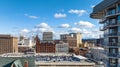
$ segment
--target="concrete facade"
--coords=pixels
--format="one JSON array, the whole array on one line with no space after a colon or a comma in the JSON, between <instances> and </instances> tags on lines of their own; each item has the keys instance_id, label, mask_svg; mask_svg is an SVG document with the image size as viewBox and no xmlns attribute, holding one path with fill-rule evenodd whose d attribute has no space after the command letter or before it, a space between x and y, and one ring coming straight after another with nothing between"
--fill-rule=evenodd
<instances>
[{"instance_id":1,"label":"concrete facade","mask_svg":"<svg viewBox=\"0 0 120 67\"><path fill-rule=\"evenodd\" d=\"M69 49L69 47L68 43L58 43L60 44L56 44L56 53L68 53Z\"/></svg>"},{"instance_id":2,"label":"concrete facade","mask_svg":"<svg viewBox=\"0 0 120 67\"><path fill-rule=\"evenodd\" d=\"M17 53L18 51L18 38L16 37L14 37L10 35L0 35L0 54L7 53Z\"/></svg>"},{"instance_id":3,"label":"concrete facade","mask_svg":"<svg viewBox=\"0 0 120 67\"><path fill-rule=\"evenodd\" d=\"M80 46L81 43L82 45L82 37L81 33L71 33L69 34L64 34L60 35L60 39L64 42L69 44L69 48L75 48Z\"/></svg>"},{"instance_id":4,"label":"concrete facade","mask_svg":"<svg viewBox=\"0 0 120 67\"><path fill-rule=\"evenodd\" d=\"M43 32L43 41L45 42L49 42L53 41L53 33L51 32Z\"/></svg>"}]
</instances>

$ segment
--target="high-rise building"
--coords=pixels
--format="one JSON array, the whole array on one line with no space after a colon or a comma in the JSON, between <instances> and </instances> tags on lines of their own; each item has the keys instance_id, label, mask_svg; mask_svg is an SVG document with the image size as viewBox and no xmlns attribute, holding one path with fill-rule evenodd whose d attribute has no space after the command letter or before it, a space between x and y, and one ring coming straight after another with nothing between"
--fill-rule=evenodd
<instances>
[{"instance_id":1,"label":"high-rise building","mask_svg":"<svg viewBox=\"0 0 120 67\"><path fill-rule=\"evenodd\" d=\"M79 47L82 42L82 37L81 33L72 33L68 34L64 34L60 35L60 39L64 42L69 44L69 47L72 48Z\"/></svg>"},{"instance_id":2,"label":"high-rise building","mask_svg":"<svg viewBox=\"0 0 120 67\"><path fill-rule=\"evenodd\" d=\"M43 41L45 42L49 42L53 41L53 33L51 32L43 32Z\"/></svg>"},{"instance_id":3,"label":"high-rise building","mask_svg":"<svg viewBox=\"0 0 120 67\"><path fill-rule=\"evenodd\" d=\"M10 35L0 35L0 54L7 53L14 53L18 52L18 38L16 37L14 37Z\"/></svg>"},{"instance_id":4,"label":"high-rise building","mask_svg":"<svg viewBox=\"0 0 120 67\"><path fill-rule=\"evenodd\" d=\"M102 2L97 5L93 8L93 13L90 14L91 18L100 19L100 22L98 23L103 24L103 25L104 26L99 29L104 32L104 39L105 53L107 56L105 61L106 65L106 67L119 67L120 65L120 0L103 0Z\"/></svg>"}]
</instances>

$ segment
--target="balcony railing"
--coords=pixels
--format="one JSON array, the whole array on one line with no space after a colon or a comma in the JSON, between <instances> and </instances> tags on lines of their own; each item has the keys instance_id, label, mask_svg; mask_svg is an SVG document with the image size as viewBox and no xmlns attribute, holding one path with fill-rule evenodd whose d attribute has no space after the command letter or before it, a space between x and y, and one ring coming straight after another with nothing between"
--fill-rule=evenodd
<instances>
[{"instance_id":1,"label":"balcony railing","mask_svg":"<svg viewBox=\"0 0 120 67\"><path fill-rule=\"evenodd\" d=\"M109 23L109 25L117 25L117 23L116 22L113 22Z\"/></svg>"},{"instance_id":2,"label":"balcony railing","mask_svg":"<svg viewBox=\"0 0 120 67\"><path fill-rule=\"evenodd\" d=\"M101 20L100 18L99 23L102 24L104 23L106 19L104 18L102 19Z\"/></svg>"},{"instance_id":3,"label":"balcony railing","mask_svg":"<svg viewBox=\"0 0 120 67\"><path fill-rule=\"evenodd\" d=\"M118 36L118 33L109 33L108 36Z\"/></svg>"},{"instance_id":4,"label":"balcony railing","mask_svg":"<svg viewBox=\"0 0 120 67\"><path fill-rule=\"evenodd\" d=\"M103 27L102 25L100 28L100 31L104 31L105 29L104 25Z\"/></svg>"},{"instance_id":5,"label":"balcony railing","mask_svg":"<svg viewBox=\"0 0 120 67\"><path fill-rule=\"evenodd\" d=\"M111 57L120 58L120 54L118 53L107 53L107 56Z\"/></svg>"},{"instance_id":6,"label":"balcony railing","mask_svg":"<svg viewBox=\"0 0 120 67\"><path fill-rule=\"evenodd\" d=\"M115 37L120 36L120 33L118 32L114 33L104 34L104 37Z\"/></svg>"},{"instance_id":7,"label":"balcony railing","mask_svg":"<svg viewBox=\"0 0 120 67\"><path fill-rule=\"evenodd\" d=\"M117 43L111 42L110 41L107 45L107 46L112 47L120 47L120 43L115 42Z\"/></svg>"}]
</instances>

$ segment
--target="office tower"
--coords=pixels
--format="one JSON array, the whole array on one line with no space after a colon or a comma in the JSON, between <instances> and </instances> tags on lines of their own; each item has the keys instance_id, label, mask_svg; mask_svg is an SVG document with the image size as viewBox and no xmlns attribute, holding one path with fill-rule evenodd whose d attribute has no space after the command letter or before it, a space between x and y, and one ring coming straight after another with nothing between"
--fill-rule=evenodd
<instances>
[{"instance_id":1,"label":"office tower","mask_svg":"<svg viewBox=\"0 0 120 67\"><path fill-rule=\"evenodd\" d=\"M82 44L82 37L81 33L71 33L69 34L64 34L60 35L60 39L64 42L69 44L69 48L73 48L81 46L79 45Z\"/></svg>"},{"instance_id":2,"label":"office tower","mask_svg":"<svg viewBox=\"0 0 120 67\"><path fill-rule=\"evenodd\" d=\"M43 32L43 41L45 42L49 42L53 41L53 33L51 32Z\"/></svg>"},{"instance_id":3,"label":"office tower","mask_svg":"<svg viewBox=\"0 0 120 67\"><path fill-rule=\"evenodd\" d=\"M0 35L0 54L7 53L14 53L18 52L18 39L19 38L8 35Z\"/></svg>"},{"instance_id":4,"label":"office tower","mask_svg":"<svg viewBox=\"0 0 120 67\"><path fill-rule=\"evenodd\" d=\"M120 65L120 0L103 0L102 2L97 5L93 8L93 11L90 16L92 17L90 18L100 19L100 22L98 23L103 24L103 25L104 26L99 29L104 32L104 40L105 52L107 53L105 53L107 57L106 56L105 64L106 62L106 67L119 67Z\"/></svg>"}]
</instances>

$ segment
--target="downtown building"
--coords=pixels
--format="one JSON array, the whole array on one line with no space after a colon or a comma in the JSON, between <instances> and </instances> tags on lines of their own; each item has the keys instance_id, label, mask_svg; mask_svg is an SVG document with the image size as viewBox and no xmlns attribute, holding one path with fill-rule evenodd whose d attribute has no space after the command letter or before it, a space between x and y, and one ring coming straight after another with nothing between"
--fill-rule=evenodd
<instances>
[{"instance_id":1,"label":"downtown building","mask_svg":"<svg viewBox=\"0 0 120 67\"><path fill-rule=\"evenodd\" d=\"M18 38L16 37L14 37L10 35L2 35L1 33L0 38L0 54L9 53L17 53L18 51Z\"/></svg>"},{"instance_id":2,"label":"downtown building","mask_svg":"<svg viewBox=\"0 0 120 67\"><path fill-rule=\"evenodd\" d=\"M41 42L38 36L38 34L35 39L36 43L36 53L55 53L55 43L51 42Z\"/></svg>"},{"instance_id":3,"label":"downtown building","mask_svg":"<svg viewBox=\"0 0 120 67\"><path fill-rule=\"evenodd\" d=\"M106 66L107 67L120 67L120 0L103 0L102 2L97 5L93 8L93 12L91 13L90 17L96 19L100 19L99 23L104 25L100 28L100 30L104 32L104 45L105 51L104 51L107 57L106 58L104 62L105 62Z\"/></svg>"},{"instance_id":4,"label":"downtown building","mask_svg":"<svg viewBox=\"0 0 120 67\"><path fill-rule=\"evenodd\" d=\"M64 42L69 44L69 48L74 48L79 47L82 43L82 37L81 33L72 33L68 34L64 34L60 35L60 40Z\"/></svg>"},{"instance_id":5,"label":"downtown building","mask_svg":"<svg viewBox=\"0 0 120 67\"><path fill-rule=\"evenodd\" d=\"M51 32L43 32L43 42L52 42L53 40L53 33Z\"/></svg>"}]
</instances>

